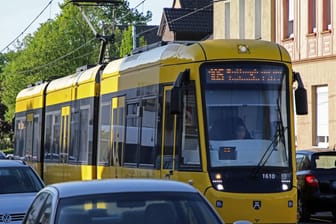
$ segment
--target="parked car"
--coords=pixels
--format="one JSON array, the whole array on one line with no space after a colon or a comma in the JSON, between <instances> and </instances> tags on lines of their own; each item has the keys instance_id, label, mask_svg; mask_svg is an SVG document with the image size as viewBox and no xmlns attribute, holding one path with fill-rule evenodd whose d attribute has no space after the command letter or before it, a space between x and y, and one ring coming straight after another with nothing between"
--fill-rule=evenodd
<instances>
[{"instance_id":1,"label":"parked car","mask_svg":"<svg viewBox=\"0 0 336 224\"><path fill-rule=\"evenodd\" d=\"M136 179L110 179L106 180L99 180L67 182L50 185L39 192L30 207L23 222L25 224L45 223L58 224L68 224L81 223L100 224L111 223L126 224L130 223L145 224L209 224L222 224L223 222L216 212L203 195L190 185L179 182L164 180Z\"/></svg>"},{"instance_id":2,"label":"parked car","mask_svg":"<svg viewBox=\"0 0 336 224\"><path fill-rule=\"evenodd\" d=\"M336 151L333 151L325 149L309 149L307 150L297 150L296 154L298 191L298 209L301 221L307 221L314 212L331 211L334 217L336 218Z\"/></svg>"},{"instance_id":3,"label":"parked car","mask_svg":"<svg viewBox=\"0 0 336 224\"><path fill-rule=\"evenodd\" d=\"M19 160L9 160L0 160L0 223L11 224L17 223L21 223L24 218L29 206L33 200L38 191L39 191L44 187L44 183L38 175L30 166Z\"/></svg>"}]
</instances>

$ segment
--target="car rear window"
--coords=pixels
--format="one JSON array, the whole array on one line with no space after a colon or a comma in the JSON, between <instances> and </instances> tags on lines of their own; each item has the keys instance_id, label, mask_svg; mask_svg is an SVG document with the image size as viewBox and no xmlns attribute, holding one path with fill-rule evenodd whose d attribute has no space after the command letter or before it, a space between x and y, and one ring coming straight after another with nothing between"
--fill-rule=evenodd
<instances>
[{"instance_id":1,"label":"car rear window","mask_svg":"<svg viewBox=\"0 0 336 224\"><path fill-rule=\"evenodd\" d=\"M317 154L313 156L312 157L314 162L313 163L313 167L316 169L331 169L336 168L336 154Z\"/></svg>"},{"instance_id":2,"label":"car rear window","mask_svg":"<svg viewBox=\"0 0 336 224\"><path fill-rule=\"evenodd\" d=\"M122 193L99 195L95 195L61 199L58 208L56 223L60 224L85 223L127 223L148 224L153 223L158 224L171 223L175 223L179 220L185 224L217 224L221 223L204 199L195 193L191 193L177 192L173 193L159 192L140 192L138 193Z\"/></svg>"}]
</instances>

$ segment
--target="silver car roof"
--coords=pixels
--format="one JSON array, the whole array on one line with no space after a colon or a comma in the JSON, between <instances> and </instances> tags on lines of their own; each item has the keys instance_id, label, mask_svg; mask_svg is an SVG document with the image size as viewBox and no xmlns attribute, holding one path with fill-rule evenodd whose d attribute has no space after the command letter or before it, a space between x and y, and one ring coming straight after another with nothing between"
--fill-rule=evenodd
<instances>
[{"instance_id":1,"label":"silver car roof","mask_svg":"<svg viewBox=\"0 0 336 224\"><path fill-rule=\"evenodd\" d=\"M77 181L60 183L49 185L45 189L51 188L57 191L59 198L61 198L77 196L93 194L116 193L128 192L186 192L197 193L198 191L192 186L188 184L180 182L167 180L140 179L105 179L103 180Z\"/></svg>"},{"instance_id":2,"label":"silver car roof","mask_svg":"<svg viewBox=\"0 0 336 224\"><path fill-rule=\"evenodd\" d=\"M17 160L1 159L0 162L0 167L25 167L29 166L23 161L19 160Z\"/></svg>"}]
</instances>

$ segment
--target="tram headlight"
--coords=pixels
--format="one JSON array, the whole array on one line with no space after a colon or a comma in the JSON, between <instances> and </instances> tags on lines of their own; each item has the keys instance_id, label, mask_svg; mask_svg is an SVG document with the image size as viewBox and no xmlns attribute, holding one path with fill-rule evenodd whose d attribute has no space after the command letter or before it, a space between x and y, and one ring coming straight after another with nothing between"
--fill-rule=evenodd
<instances>
[{"instance_id":1,"label":"tram headlight","mask_svg":"<svg viewBox=\"0 0 336 224\"><path fill-rule=\"evenodd\" d=\"M288 173L282 173L281 176L281 188L283 191L287 191L291 189L292 187L292 174Z\"/></svg>"},{"instance_id":2,"label":"tram headlight","mask_svg":"<svg viewBox=\"0 0 336 224\"><path fill-rule=\"evenodd\" d=\"M224 186L221 184L217 184L216 186L217 190L221 191L224 190Z\"/></svg>"},{"instance_id":3,"label":"tram headlight","mask_svg":"<svg viewBox=\"0 0 336 224\"><path fill-rule=\"evenodd\" d=\"M224 190L224 187L221 173L212 173L211 175L211 179L212 183L216 190L220 191Z\"/></svg>"},{"instance_id":4,"label":"tram headlight","mask_svg":"<svg viewBox=\"0 0 336 224\"><path fill-rule=\"evenodd\" d=\"M289 188L288 184L282 184L282 189L283 191L287 191Z\"/></svg>"}]
</instances>

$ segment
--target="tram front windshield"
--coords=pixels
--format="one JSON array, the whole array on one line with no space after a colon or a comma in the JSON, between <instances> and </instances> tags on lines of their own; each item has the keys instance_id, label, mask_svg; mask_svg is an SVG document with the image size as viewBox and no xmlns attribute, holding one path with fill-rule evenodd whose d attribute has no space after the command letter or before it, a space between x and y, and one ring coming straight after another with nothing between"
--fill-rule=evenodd
<instances>
[{"instance_id":1,"label":"tram front windshield","mask_svg":"<svg viewBox=\"0 0 336 224\"><path fill-rule=\"evenodd\" d=\"M288 83L288 70L285 66L274 63L264 63L250 62L238 63L216 63L203 65L201 69L202 84L207 126L208 146L211 167L283 167L281 168L289 167L289 136Z\"/></svg>"}]
</instances>

